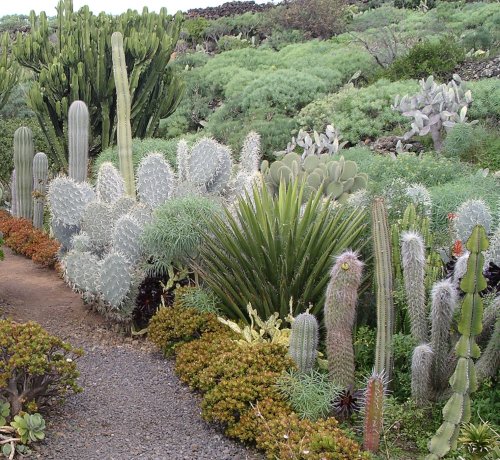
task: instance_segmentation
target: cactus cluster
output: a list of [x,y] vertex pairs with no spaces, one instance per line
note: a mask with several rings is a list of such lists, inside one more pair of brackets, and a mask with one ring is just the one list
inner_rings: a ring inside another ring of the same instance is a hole
[[346,201],[350,194],[367,187],[367,174],[358,172],[357,164],[353,161],[334,157],[328,154],[310,155],[303,158],[295,152],[290,152],[270,165],[266,160],[262,162],[261,169],[265,182],[273,193],[277,194],[281,180],[287,183],[296,180],[305,180],[309,193],[314,193],[322,186],[324,194],[342,202]]
[[411,130],[404,134],[403,140],[407,140],[415,135],[422,136],[431,134],[436,151],[441,151],[443,146],[443,129],[450,129],[457,123],[465,123],[467,119],[467,109],[472,100],[471,92],[466,90],[462,81],[456,73],[448,84],[437,84],[432,76],[420,81],[421,92],[411,96],[397,97],[392,108],[400,112],[405,116],[412,119]]
[[342,137],[336,128],[330,123],[326,128],[324,133],[319,133],[314,131],[312,135],[301,129],[298,134],[296,139],[294,136],[283,153],[278,151],[278,155],[290,153],[295,151],[298,146],[303,149],[302,158],[312,155],[318,155],[322,154],[335,155],[344,147],[347,142],[341,142]]

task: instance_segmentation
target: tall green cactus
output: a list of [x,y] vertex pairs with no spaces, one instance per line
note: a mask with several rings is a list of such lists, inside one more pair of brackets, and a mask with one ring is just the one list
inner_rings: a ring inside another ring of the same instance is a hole
[[85,181],[87,177],[88,161],[89,139],[89,114],[88,109],[85,103],[81,101],[74,101],[69,108],[68,117],[68,141],[69,163],[69,176],[77,182],[81,182]]
[[461,306],[461,313],[458,325],[458,330],[461,335],[454,349],[458,359],[454,373],[450,379],[450,383],[453,393],[443,409],[443,415],[444,421],[429,443],[429,454],[425,460],[437,460],[444,457],[450,450],[455,448],[461,424],[470,420],[470,396],[477,388],[477,382],[474,362],[480,355],[480,350],[474,339],[482,330],[483,302],[480,294],[487,286],[486,280],[483,275],[484,257],[482,253],[489,247],[484,227],[475,226],[467,242],[466,246],[470,254],[467,263],[467,270],[460,284],[460,288],[465,294]]
[[326,292],[324,314],[325,324],[327,332],[326,345],[330,376],[334,382],[344,388],[354,385],[354,375],[355,367],[352,334],[356,313],[357,293],[361,280],[363,264],[358,258],[356,253],[347,250],[337,258],[330,274],[330,280]]
[[33,199],[34,203],[33,224],[35,228],[43,228],[44,209],[47,191],[48,181],[48,159],[44,152],[39,152],[34,156],[33,163],[33,180],[34,186]]
[[31,221],[33,213],[33,202],[32,198],[33,184],[33,169],[34,147],[31,129],[24,127],[20,127],[15,131],[14,138],[14,162],[16,174],[17,217],[21,217]]
[[401,249],[404,283],[408,309],[410,320],[411,333],[418,344],[425,343],[428,338],[428,329],[425,286],[425,269],[426,263],[424,242],[422,236],[416,232],[412,231],[408,231],[401,234]]
[[132,136],[130,119],[131,113],[130,93],[127,75],[127,70],[123,45],[123,35],[119,32],[114,32],[111,37],[113,62],[113,71],[117,95],[117,116],[118,120],[117,127],[117,137],[118,145],[119,165],[120,171],[124,179],[126,192],[128,196],[135,198],[135,183],[132,156]]
[[385,206],[383,198],[375,198],[372,205],[372,230],[373,246],[375,261],[375,274],[377,313],[377,330],[375,362],[375,370],[378,375],[384,372],[389,380],[392,373],[393,358],[392,347],[392,342],[394,322],[393,285],[393,280],[390,237]]
[[58,169],[65,169],[67,165],[66,155],[68,145],[66,140],[68,108],[74,100],[86,101],[91,115],[89,156],[93,156],[113,144],[116,127],[117,97],[114,88],[110,36],[115,31],[121,31],[126,38],[125,52],[129,75],[132,110],[132,137],[154,137],[158,129],[160,119],[168,117],[176,108],[181,98],[184,85],[172,67],[168,65],[180,33],[182,18],[180,13],[171,17],[164,7],[157,13],[143,9],[141,13],[131,10],[120,15],[94,14],[86,6],[74,12],[72,0],[58,2],[55,34],[56,40],[50,39],[53,32],[45,13],[30,16],[31,30],[29,34],[18,34],[12,49],[17,61],[33,73],[34,80],[28,95],[28,103],[38,117],[49,146],[48,156]]
[[368,380],[365,392],[364,405],[363,410],[364,414],[363,429],[363,449],[374,453],[378,451],[380,442],[380,438],[383,428],[384,401],[386,385],[386,380],[384,374],[378,374],[375,370]]
[[319,338],[318,329],[318,323],[314,315],[306,312],[297,316],[292,324],[289,348],[289,352],[290,356],[296,364],[300,372],[305,373],[311,371],[315,363],[317,355],[317,347]]
[[19,68],[14,64],[10,54],[10,37],[8,32],[6,32],[1,36],[0,47],[0,109],[6,104],[14,87],[18,81],[19,73]]

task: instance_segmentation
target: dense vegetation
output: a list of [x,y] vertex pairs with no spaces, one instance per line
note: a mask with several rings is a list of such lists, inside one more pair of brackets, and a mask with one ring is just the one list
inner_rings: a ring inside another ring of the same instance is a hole
[[[82,295],[87,305],[117,324],[124,333],[149,333],[149,338],[164,354],[175,356],[177,373],[187,385],[202,392],[202,417],[221,426],[227,435],[257,446],[270,458],[291,459],[446,458],[455,459],[498,458],[500,263],[500,80],[500,5],[493,2],[398,1],[348,5],[338,0],[296,0],[234,15],[233,4],[187,16],[129,12],[115,18],[94,15],[85,7],[76,13],[68,0],[60,3],[57,17],[6,17],[0,20],[0,30],[5,30],[0,56],[0,114],[4,128],[0,134],[1,230],[4,244],[46,266],[58,265],[68,284]],[[67,365],[63,388],[75,390],[76,368]],[[54,340],[33,325],[27,327],[47,343]],[[471,78],[459,78],[465,65],[476,69]],[[5,322],[1,327],[14,336],[20,326]],[[9,403],[9,422],[22,409]],[[7,397],[0,392],[0,417]],[[39,436],[45,426],[36,418]],[[69,353],[69,345],[53,342]],[[148,32],[147,44],[138,38]]]

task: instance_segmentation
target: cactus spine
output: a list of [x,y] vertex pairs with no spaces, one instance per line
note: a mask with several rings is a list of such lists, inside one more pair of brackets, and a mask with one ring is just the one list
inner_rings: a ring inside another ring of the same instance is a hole
[[392,372],[392,341],[394,317],[392,268],[390,238],[385,206],[383,198],[375,198],[372,207],[372,232],[375,261],[376,294],[377,310],[377,331],[375,365],[375,370],[377,374],[381,374],[384,370],[388,380]]
[[418,406],[423,406],[429,401],[430,379],[430,374],[433,352],[431,348],[428,344],[421,344],[415,348],[412,356],[411,375],[411,390],[412,396]]
[[289,351],[290,356],[296,364],[300,372],[305,373],[311,371],[315,363],[317,355],[318,335],[318,323],[314,315],[307,312],[301,314],[296,317],[292,325],[290,340]]
[[357,293],[361,280],[363,264],[358,258],[357,254],[351,251],[346,251],[338,257],[330,273],[330,280],[326,292],[324,316],[327,332],[326,347],[328,359],[330,376],[334,382],[344,388],[354,385],[354,374],[355,368],[352,335],[356,313]]
[[433,288],[431,295],[432,299],[431,314],[431,346],[433,353],[432,365],[431,370],[433,388],[439,394],[445,389],[448,383],[449,375],[450,330],[453,317],[457,303],[457,291],[451,279],[447,279],[436,283]]
[[21,217],[31,221],[33,212],[33,201],[32,197],[33,183],[33,169],[34,147],[31,129],[24,127],[20,127],[15,131],[14,138],[14,162],[16,173],[17,217]]
[[127,73],[123,43],[123,35],[119,32],[113,32],[111,39],[112,49],[113,71],[117,95],[117,116],[118,120],[117,127],[117,139],[120,171],[124,179],[126,192],[130,197],[135,198],[135,185],[133,164],[132,157],[132,142],[131,123],[130,119],[131,113],[131,107],[129,87]]
[[81,182],[85,181],[87,177],[88,161],[89,137],[89,114],[88,109],[85,103],[81,101],[74,101],[71,105],[68,112],[68,139],[69,161],[69,176],[77,182]]
[[461,424],[470,420],[470,396],[477,388],[477,383],[474,360],[480,357],[480,350],[475,341],[475,336],[481,332],[482,327],[483,303],[480,292],[487,288],[487,284],[482,272],[484,264],[484,256],[482,252],[489,248],[484,227],[480,226],[475,226],[467,242],[467,248],[470,254],[467,263],[467,270],[460,284],[460,288],[465,294],[461,306],[461,314],[457,329],[461,335],[454,349],[458,359],[454,373],[450,379],[450,383],[453,393],[443,409],[443,415],[444,421],[429,443],[429,454],[425,460],[437,460],[445,456],[451,449],[455,448]]
[[419,344],[427,341],[428,337],[428,330],[426,304],[425,281],[425,268],[426,262],[423,238],[417,232],[409,231],[403,233],[401,237],[401,250],[404,282],[410,321],[411,334]]
[[383,429],[383,410],[385,391],[385,386],[386,382],[383,374],[378,374],[375,370],[368,380],[365,392],[364,406],[363,439],[363,448],[371,452],[378,452],[380,441],[380,436]]
[[34,188],[33,199],[34,203],[33,224],[35,228],[43,228],[44,208],[47,190],[48,180],[48,160],[45,153],[39,152],[34,156],[33,163],[33,178]]

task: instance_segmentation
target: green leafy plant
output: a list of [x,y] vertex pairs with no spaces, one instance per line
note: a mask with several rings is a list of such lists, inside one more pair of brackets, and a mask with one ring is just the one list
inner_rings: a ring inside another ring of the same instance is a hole
[[227,316],[249,322],[245,306],[250,302],[261,318],[268,318],[276,311],[283,320],[288,315],[290,298],[294,299],[294,316],[304,311],[311,302],[313,306],[311,312],[316,314],[322,311],[331,257],[348,248],[359,249],[363,246],[362,235],[365,227],[363,210],[352,211],[342,207],[332,209],[330,200],[323,201],[321,189],[314,195],[310,195],[303,208],[301,204],[305,186],[296,182],[287,187],[282,182],[278,195],[274,197],[265,187],[254,186],[252,197],[240,198],[236,204],[234,214],[226,210],[225,220],[217,215],[208,223],[201,254],[201,266],[199,270],[207,284],[221,300],[221,309]]
[[486,457],[495,450],[497,455],[500,451],[500,436],[494,429],[488,421],[476,425],[471,423],[466,423],[462,425],[461,431],[458,440],[458,445],[459,451],[466,453],[466,458],[472,460],[478,460]]
[[31,442],[35,442],[39,440],[43,440],[45,437],[45,422],[43,418],[39,413],[31,414],[26,413],[23,415],[16,415],[11,423],[11,427],[15,428],[23,444],[27,444]]

